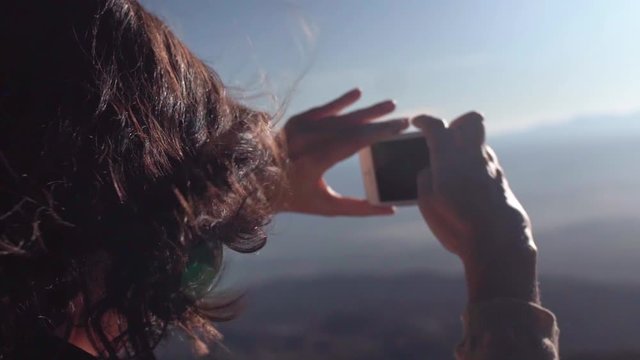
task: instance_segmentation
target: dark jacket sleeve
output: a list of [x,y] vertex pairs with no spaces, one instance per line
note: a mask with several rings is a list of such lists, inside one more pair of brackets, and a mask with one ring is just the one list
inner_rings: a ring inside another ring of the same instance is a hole
[[514,360],[559,360],[558,349],[558,342],[559,332],[554,314],[537,304],[511,299],[497,299],[489,302],[469,305],[463,316],[464,336],[462,343],[456,348],[456,360]]

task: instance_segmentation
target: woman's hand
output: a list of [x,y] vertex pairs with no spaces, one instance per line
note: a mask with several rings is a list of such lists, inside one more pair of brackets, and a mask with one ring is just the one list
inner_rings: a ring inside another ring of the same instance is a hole
[[398,119],[372,123],[377,119],[392,112],[395,108],[394,102],[389,100],[378,103],[366,108],[342,114],[343,110],[357,101],[361,95],[360,89],[354,89],[328,103],[292,117],[280,133],[287,150],[289,161],[287,170],[288,190],[277,203],[276,210],[330,216],[363,216],[392,214],[395,210],[391,207],[370,205],[366,200],[344,197],[332,190],[323,178],[325,172],[339,162],[349,157],[362,148],[398,133],[408,127],[408,119]]
[[443,246],[461,258],[465,266],[469,291],[470,301],[474,302],[501,297],[519,298],[528,301],[538,301],[535,270],[536,249],[531,232],[530,222],[527,214],[509,187],[496,155],[485,143],[485,133],[482,116],[474,111],[457,119],[447,128],[442,120],[423,115],[413,119],[413,124],[422,130],[429,144],[431,165],[421,173],[418,179],[419,205],[424,218]]

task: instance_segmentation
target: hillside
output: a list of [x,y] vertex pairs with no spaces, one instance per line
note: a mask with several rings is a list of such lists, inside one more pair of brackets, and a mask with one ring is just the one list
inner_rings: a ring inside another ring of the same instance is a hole
[[[245,284],[249,290],[246,312],[237,320],[220,326],[226,337],[223,347],[218,347],[216,359],[310,359],[451,359],[452,348],[460,337],[461,327],[458,317],[464,305],[464,291],[458,259],[443,250],[429,232],[416,208],[402,208],[395,217],[368,219],[327,218],[290,215],[278,216],[272,225],[270,243],[257,255],[228,256],[225,277],[227,285]],[[539,263],[544,303],[558,315],[562,332],[561,349],[564,360],[640,360],[640,344],[636,338],[640,331],[640,170],[636,157],[640,152],[640,114],[626,116],[594,117],[498,137],[490,140],[499,154],[512,186],[532,217],[535,236],[540,249]],[[357,164],[352,158],[329,173],[329,182],[345,194],[362,195],[362,185]],[[162,359],[184,359],[188,349],[175,338],[160,351]]]
[[[247,296],[247,310],[240,318],[220,326],[226,337],[224,344],[228,351],[218,348],[217,359],[310,359],[451,359],[451,350],[460,338],[461,327],[458,317],[464,305],[463,279],[427,273],[414,273],[391,276],[352,275],[348,276],[329,276],[300,280],[282,280],[254,288]],[[640,350],[637,335],[640,331],[640,286],[612,286],[593,284],[567,279],[542,279],[543,302],[557,314],[562,330],[561,350],[565,359],[640,359]],[[612,356],[621,351],[631,352],[618,358]],[[173,344],[175,354],[185,350]],[[172,358],[169,351],[164,358]],[[588,353],[595,357],[584,357]]]

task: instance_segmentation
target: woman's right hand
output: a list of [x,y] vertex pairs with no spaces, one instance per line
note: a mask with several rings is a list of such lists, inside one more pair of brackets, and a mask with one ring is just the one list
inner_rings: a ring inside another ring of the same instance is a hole
[[485,143],[485,132],[482,116],[474,111],[455,119],[448,128],[442,120],[424,115],[414,118],[412,123],[424,133],[430,150],[430,167],[422,171],[418,179],[419,206],[423,216],[435,235],[444,247],[461,258],[465,267],[470,301],[476,302],[499,298],[515,298],[538,303],[536,280],[536,248],[532,236],[530,222],[527,214],[511,190],[495,155]]

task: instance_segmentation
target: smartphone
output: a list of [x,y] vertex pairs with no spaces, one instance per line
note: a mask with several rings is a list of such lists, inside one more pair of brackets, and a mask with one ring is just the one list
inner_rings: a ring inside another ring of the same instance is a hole
[[360,151],[360,160],[366,194],[369,202],[378,205],[411,205],[417,203],[417,175],[423,169],[429,166],[429,153],[427,143],[423,134],[419,132],[409,132],[374,144]]

